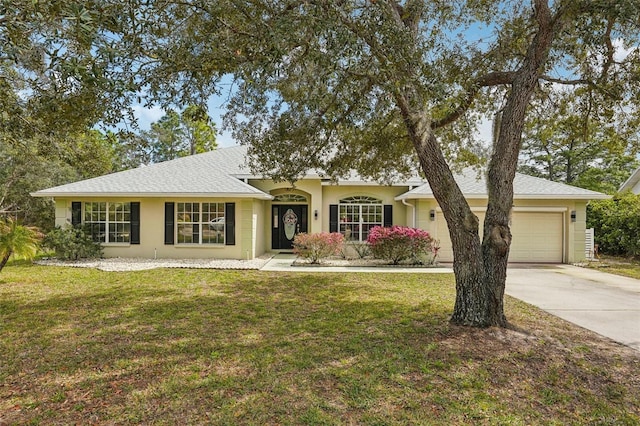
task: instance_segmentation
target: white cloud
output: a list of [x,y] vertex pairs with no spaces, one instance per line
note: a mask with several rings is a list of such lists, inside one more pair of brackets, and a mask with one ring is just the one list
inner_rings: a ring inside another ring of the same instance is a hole
[[485,146],[491,146],[493,137],[493,121],[486,117],[483,118],[478,127],[478,132],[479,140],[481,140]]
[[165,115],[165,111],[159,107],[153,107],[149,108],[141,105],[135,105],[133,108],[134,117],[135,117],[141,129],[149,129],[151,123],[155,122]]
[[618,39],[613,40],[613,44],[615,51],[614,56],[614,60],[620,62],[626,59],[628,55],[632,52],[637,49],[637,46],[633,46],[625,48],[623,39],[618,38]]

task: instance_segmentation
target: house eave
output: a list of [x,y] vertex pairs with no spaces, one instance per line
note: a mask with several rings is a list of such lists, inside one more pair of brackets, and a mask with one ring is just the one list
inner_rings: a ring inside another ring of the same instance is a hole
[[79,197],[88,198],[170,198],[246,198],[264,200],[271,200],[275,197],[265,193],[226,193],[222,192],[212,193],[163,192],[146,192],[142,193],[138,192],[134,193],[122,192],[48,192],[34,192],[29,195],[36,197],[65,198]]
[[633,190],[633,188],[640,180],[640,168],[637,168],[629,177],[619,188],[618,192],[622,192],[626,190]]
[[[608,199],[613,198],[609,195],[605,194],[514,194],[514,200],[518,199],[521,200],[585,200]],[[413,199],[436,199],[432,194],[402,194],[394,198],[394,200],[399,201]],[[470,194],[465,196],[466,199],[488,199],[487,194]]]

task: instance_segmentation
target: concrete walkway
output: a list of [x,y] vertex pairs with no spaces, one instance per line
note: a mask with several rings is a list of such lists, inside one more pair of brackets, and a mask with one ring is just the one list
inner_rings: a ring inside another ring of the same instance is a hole
[[265,271],[312,272],[348,272],[371,273],[454,273],[451,267],[396,267],[392,266],[386,267],[344,266],[323,266],[319,265],[299,266],[291,266],[298,256],[291,254],[277,254],[259,270]]
[[540,308],[552,314],[585,328],[596,332],[640,351],[640,280],[618,276],[590,269],[567,265],[545,265],[524,267],[516,266],[509,268],[507,278],[506,293],[510,295]]
[[[584,328],[591,330],[640,351],[640,280],[623,277],[590,269],[567,265],[514,265],[509,267],[506,288],[506,293]],[[290,254],[277,254],[260,270],[267,271],[312,272],[341,272],[390,273],[452,273],[452,267],[438,268],[366,267],[291,266],[297,256]]]

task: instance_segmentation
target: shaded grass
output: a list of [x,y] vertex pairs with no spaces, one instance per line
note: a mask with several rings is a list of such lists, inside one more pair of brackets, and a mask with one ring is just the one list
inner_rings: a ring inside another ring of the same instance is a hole
[[609,256],[602,256],[598,262],[589,262],[585,265],[592,269],[597,269],[605,272],[637,279],[640,279],[640,261],[636,259],[629,259],[621,257]]
[[380,424],[637,424],[640,420],[640,357],[634,352],[510,298],[506,302],[508,318],[522,331],[494,329],[478,330],[450,326],[448,322],[455,296],[452,275],[389,274],[267,273],[253,271],[159,270],[120,273],[81,269],[18,265],[4,269],[0,282],[0,424]]

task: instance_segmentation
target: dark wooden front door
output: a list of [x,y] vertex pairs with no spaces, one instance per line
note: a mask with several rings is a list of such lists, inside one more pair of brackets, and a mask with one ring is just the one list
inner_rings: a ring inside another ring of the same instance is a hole
[[307,232],[308,220],[308,205],[272,205],[272,249],[289,250],[293,249],[292,242],[296,233]]

